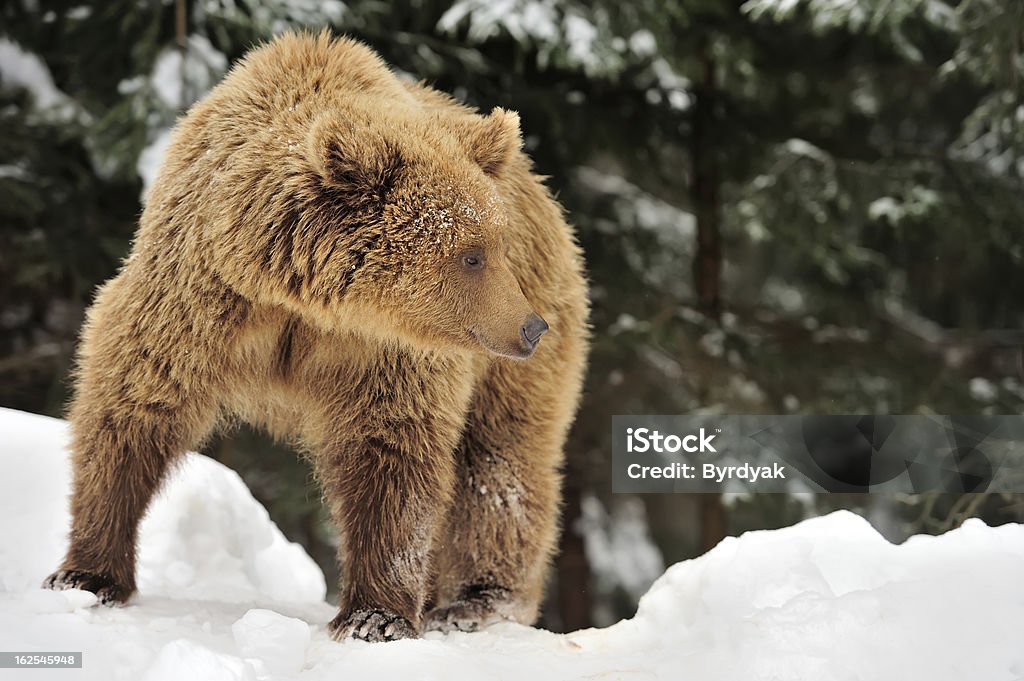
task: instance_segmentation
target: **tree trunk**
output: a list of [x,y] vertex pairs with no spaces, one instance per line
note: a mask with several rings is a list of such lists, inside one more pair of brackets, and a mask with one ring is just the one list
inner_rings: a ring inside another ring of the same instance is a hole
[[694,264],[694,278],[698,310],[716,322],[720,319],[721,311],[720,283],[722,258],[719,219],[719,171],[714,140],[710,137],[717,132],[715,117],[717,90],[715,71],[715,63],[705,38],[698,47],[698,57],[701,67],[701,79],[696,87],[691,136],[692,175],[691,182],[691,197],[696,218],[696,250]]
[[557,595],[557,604],[563,630],[567,632],[592,627],[591,612],[590,571],[585,552],[583,537],[578,528],[582,512],[581,504],[582,491],[577,481],[580,477],[569,471],[565,478],[563,524],[560,550],[556,564],[558,590]]
[[[722,305],[720,284],[722,264],[720,225],[720,175],[714,136],[718,131],[716,120],[717,91],[715,62],[706,38],[699,43],[697,54],[700,65],[700,79],[696,87],[691,136],[691,198],[696,218],[696,247],[693,273],[698,310],[716,324],[721,318]],[[702,553],[716,546],[727,534],[726,516],[719,493],[700,495],[698,506],[700,510],[700,547]]]
[[727,527],[726,516],[720,493],[699,494],[700,524],[700,554],[705,553],[713,548],[723,539],[727,536]]

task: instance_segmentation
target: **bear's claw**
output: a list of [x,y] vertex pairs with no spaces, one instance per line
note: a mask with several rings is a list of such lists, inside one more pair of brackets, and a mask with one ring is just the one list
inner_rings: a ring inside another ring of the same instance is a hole
[[384,642],[419,637],[418,632],[408,619],[389,610],[381,609],[360,609],[349,613],[341,613],[327,625],[332,638],[337,641],[353,638],[369,642]]
[[124,604],[132,594],[133,590],[124,587],[117,583],[110,576],[79,570],[69,569],[56,571],[44,580],[42,587],[47,589],[58,590],[80,589],[92,592],[96,595],[100,604],[111,606]]
[[424,619],[424,631],[437,631],[448,633],[454,631],[473,632],[500,621],[511,619],[501,614],[499,606],[508,600],[509,591],[503,587],[493,586],[474,586],[464,590],[461,597],[445,606],[436,608],[429,612]]

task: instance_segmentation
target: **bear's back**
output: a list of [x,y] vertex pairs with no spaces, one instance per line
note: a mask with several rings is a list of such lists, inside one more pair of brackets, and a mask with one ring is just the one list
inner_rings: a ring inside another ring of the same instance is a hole
[[230,153],[246,145],[257,147],[272,162],[278,152],[294,159],[308,130],[318,116],[325,114],[338,115],[356,106],[364,108],[416,106],[415,100],[378,55],[366,46],[346,38],[334,38],[324,32],[317,35],[306,33],[285,34],[247,54],[203,100],[195,105],[181,121],[172,144],[182,148],[185,157],[194,157],[196,152],[217,154],[220,149]]
[[290,33],[277,37],[271,42],[248,53],[213,91],[211,97],[234,97],[269,114],[294,113],[303,101],[311,100],[321,107],[344,107],[350,98],[362,95],[411,102],[400,81],[377,54],[367,46],[347,38],[334,38],[326,31],[316,35],[308,33]]

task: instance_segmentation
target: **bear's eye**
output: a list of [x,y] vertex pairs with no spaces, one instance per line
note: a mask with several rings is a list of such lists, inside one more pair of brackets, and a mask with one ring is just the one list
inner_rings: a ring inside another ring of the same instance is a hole
[[482,255],[478,253],[470,253],[472,254],[467,254],[462,257],[462,264],[466,269],[475,270],[481,269],[484,265],[484,259]]

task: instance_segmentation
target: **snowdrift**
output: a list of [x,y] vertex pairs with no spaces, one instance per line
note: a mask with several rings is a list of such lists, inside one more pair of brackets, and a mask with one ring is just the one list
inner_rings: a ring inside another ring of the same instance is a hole
[[236,474],[207,458],[191,454],[152,508],[143,526],[140,553],[140,595],[127,608],[93,608],[93,595],[81,591],[51,592],[37,586],[58,563],[66,540],[69,479],[64,423],[0,408],[0,651],[84,651],[83,670],[0,670],[0,679],[252,680],[265,679],[671,679],[747,681],[751,679],[883,681],[887,679],[1019,681],[1024,675],[1024,525],[990,528],[976,521],[940,537],[915,537],[899,547],[889,544],[858,516],[840,512],[781,530],[751,533],[726,541],[704,557],[672,566],[641,600],[636,616],[608,628],[560,635],[506,623],[477,634],[430,635],[424,640],[379,644],[330,642],[323,626],[335,613],[324,601],[324,576],[302,549],[282,536]]

